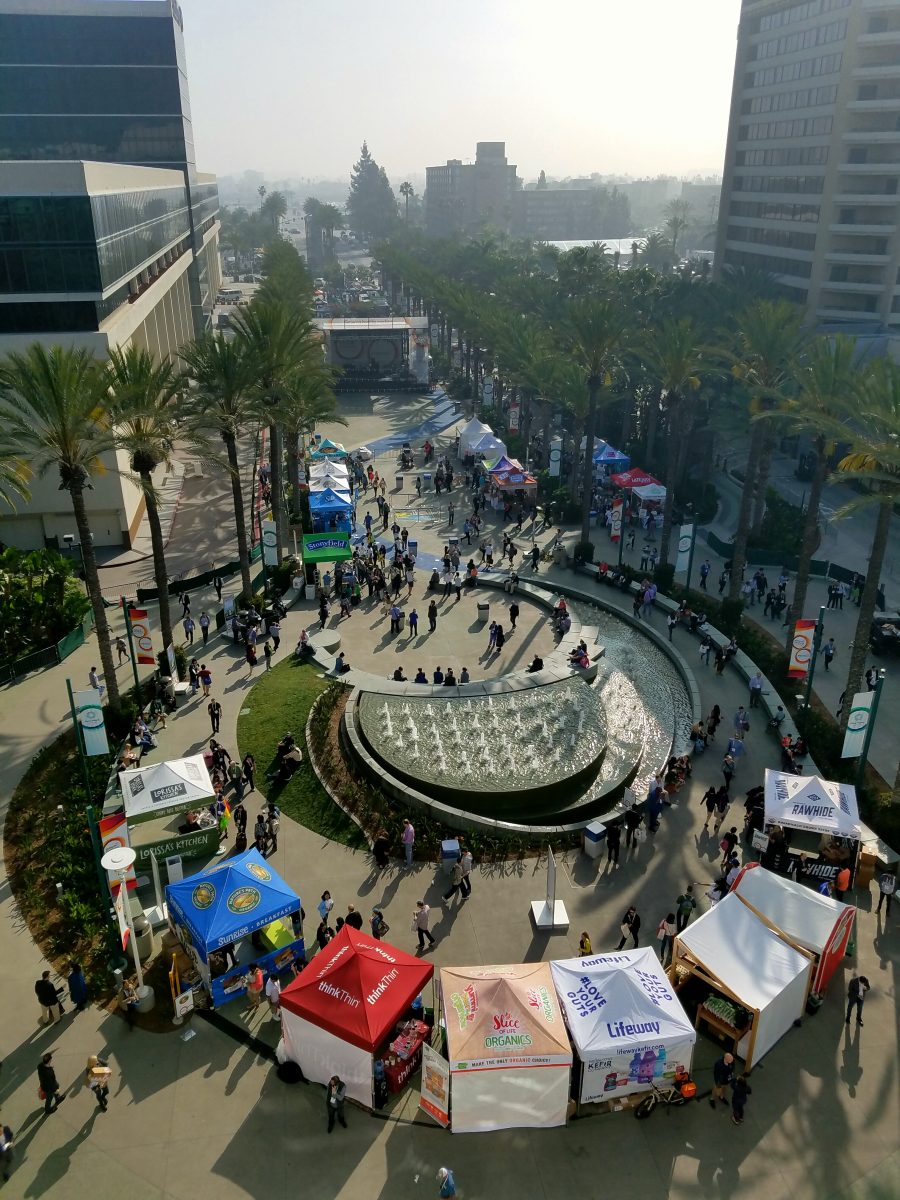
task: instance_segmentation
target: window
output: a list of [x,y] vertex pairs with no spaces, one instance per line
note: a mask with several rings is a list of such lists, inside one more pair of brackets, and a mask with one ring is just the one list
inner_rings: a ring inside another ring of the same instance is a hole
[[858,89],[858,100],[865,101],[876,99],[877,95],[877,85],[871,84],[861,84]]
[[739,166],[784,166],[821,165],[827,163],[829,147],[825,146],[788,147],[765,150],[760,149],[736,151],[735,164]]
[[811,275],[811,262],[796,260],[770,255],[764,251],[746,251],[726,248],[724,259],[726,264],[758,271],[766,271],[773,274],[794,276],[808,279]]
[[46,115],[20,116],[0,115],[0,160],[81,159],[183,168],[186,162],[184,123],[178,117],[152,116],[56,116]]
[[178,70],[173,66],[136,69],[129,67],[28,67],[4,66],[0,74],[0,112],[11,114],[178,114],[182,112]]
[[817,223],[819,219],[819,208],[818,204],[802,203],[793,203],[773,200],[759,201],[732,200],[729,212],[733,216],[765,220],[796,221],[808,223]]
[[801,251],[811,251],[815,249],[816,236],[787,229],[755,227],[745,227],[728,225],[726,237],[731,241],[746,242]]
[[37,64],[168,65],[176,59],[175,30],[170,18],[71,16],[55,14],[51,17],[28,14],[1,14],[0,19],[0,44],[3,48],[3,59],[6,64]]
[[735,175],[732,181],[732,190],[736,192],[797,193],[821,194],[824,186],[824,176],[787,176]]

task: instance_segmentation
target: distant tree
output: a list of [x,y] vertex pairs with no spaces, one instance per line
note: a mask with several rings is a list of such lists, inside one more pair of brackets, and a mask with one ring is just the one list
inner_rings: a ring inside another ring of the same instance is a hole
[[262,268],[264,279],[256,298],[262,304],[277,303],[282,304],[291,311],[308,314],[312,295],[312,279],[295,247],[282,239],[275,239],[265,247]]
[[372,157],[365,142],[361,148],[360,157],[352,169],[347,206],[350,226],[357,232],[372,239],[380,239],[389,236],[397,223],[397,206],[396,199],[385,172]]
[[541,169],[536,186],[536,190],[546,190],[548,186],[545,170]]
[[415,195],[415,191],[412,184],[405,180],[400,186],[399,191],[405,202],[405,208],[404,219],[407,229],[409,225],[409,202],[411,197]]
[[280,229],[280,222],[287,214],[287,203],[284,194],[278,190],[269,194],[263,201],[260,208],[260,216],[270,224],[273,233],[278,236]]

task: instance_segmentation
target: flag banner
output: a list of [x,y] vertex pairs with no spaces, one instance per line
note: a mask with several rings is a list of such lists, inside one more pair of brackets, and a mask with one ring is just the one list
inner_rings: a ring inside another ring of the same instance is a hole
[[449,1125],[449,1103],[450,1077],[449,1062],[444,1058],[426,1042],[423,1046],[420,1107],[445,1128]]
[[859,757],[863,751],[867,731],[871,717],[871,710],[876,692],[858,692],[853,696],[845,736],[841,753],[841,758]]
[[106,733],[99,689],[90,688],[73,694],[76,715],[81,731],[85,754],[89,756],[109,754],[109,746]]
[[150,622],[146,610],[129,607],[128,612],[136,660],[139,665],[157,665],[152,642]]
[[263,559],[266,566],[278,566],[276,523],[272,520],[263,520],[262,526]]
[[692,523],[680,526],[677,558],[675,568],[676,572],[687,572],[690,562],[691,554],[695,533],[695,527]]
[[610,528],[610,533],[612,542],[616,543],[620,542],[622,531],[623,501],[620,497],[613,502],[612,511],[612,520]]
[[788,676],[793,679],[802,679],[806,677],[812,657],[813,651],[814,636],[817,622],[813,620],[797,620],[795,627],[794,637],[792,642]]

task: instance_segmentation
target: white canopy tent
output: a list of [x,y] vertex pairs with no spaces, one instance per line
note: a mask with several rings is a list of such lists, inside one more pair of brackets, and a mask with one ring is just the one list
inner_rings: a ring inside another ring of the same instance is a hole
[[474,444],[471,451],[478,457],[484,458],[488,459],[507,454],[507,449],[505,443],[491,433],[487,433]]
[[750,1016],[749,1026],[737,1046],[737,1052],[750,1070],[803,1014],[811,980],[812,954],[792,944],[732,893],[675,937],[670,974],[678,991],[692,975],[744,1008]]
[[810,888],[767,870],[756,863],[749,863],[743,868],[732,886],[732,892],[789,938],[794,943],[814,953],[818,959],[812,986],[813,991],[821,994],[843,958],[852,930],[855,908],[826,896]]
[[662,968],[654,951],[649,947],[593,957],[551,961],[550,966],[556,990],[581,1067],[578,1097],[581,1103],[592,1103],[650,1089],[652,1080],[671,1079],[680,1071],[690,1071],[696,1033]]
[[125,805],[126,818],[130,822],[140,822],[180,812],[194,806],[208,805],[214,794],[214,789],[202,755],[195,755],[182,759],[170,760],[145,767],[121,772],[119,778]]
[[486,435],[493,435],[491,428],[476,418],[473,418],[459,430],[459,450],[460,456],[474,453],[474,446]]
[[764,808],[766,824],[857,840],[860,836],[859,816],[855,788],[851,785],[828,781],[816,776],[797,776],[767,769],[765,777]]
[[666,499],[666,488],[659,484],[654,484],[650,483],[633,489],[633,494],[645,502],[651,501],[656,502]]
[[349,479],[349,474],[348,469],[345,463],[337,460],[323,460],[310,465],[308,469],[308,475],[310,479],[317,479],[329,476],[338,478]]

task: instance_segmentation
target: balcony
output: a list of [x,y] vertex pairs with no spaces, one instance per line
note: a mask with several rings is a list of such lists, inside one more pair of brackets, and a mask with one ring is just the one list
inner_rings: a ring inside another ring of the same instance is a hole
[[900,130],[891,130],[887,131],[848,131],[843,133],[843,139],[845,143],[882,144],[900,144]]
[[858,36],[857,43],[860,46],[873,46],[900,45],[900,30],[887,30],[883,32],[873,33],[865,33]]
[[852,74],[853,79],[865,80],[888,79],[900,76],[900,61],[892,63],[867,66],[854,67]]
[[891,236],[896,230],[896,224],[871,224],[849,223],[833,223],[828,225],[828,231],[832,233],[856,236]]
[[851,101],[846,104],[846,109],[851,112],[867,113],[872,112],[895,112],[900,111],[900,97]]
[[875,162],[853,163],[848,162],[839,164],[839,170],[844,173],[867,175],[883,175],[888,177],[897,178],[900,173],[900,160],[891,162]]
[[896,192],[891,193],[883,192],[844,192],[836,194],[833,198],[834,204],[848,206],[879,206],[895,210],[900,203],[900,196]]
[[821,292],[834,291],[846,294],[879,295],[885,290],[882,282],[869,282],[865,283],[833,281],[828,280],[821,283]]

